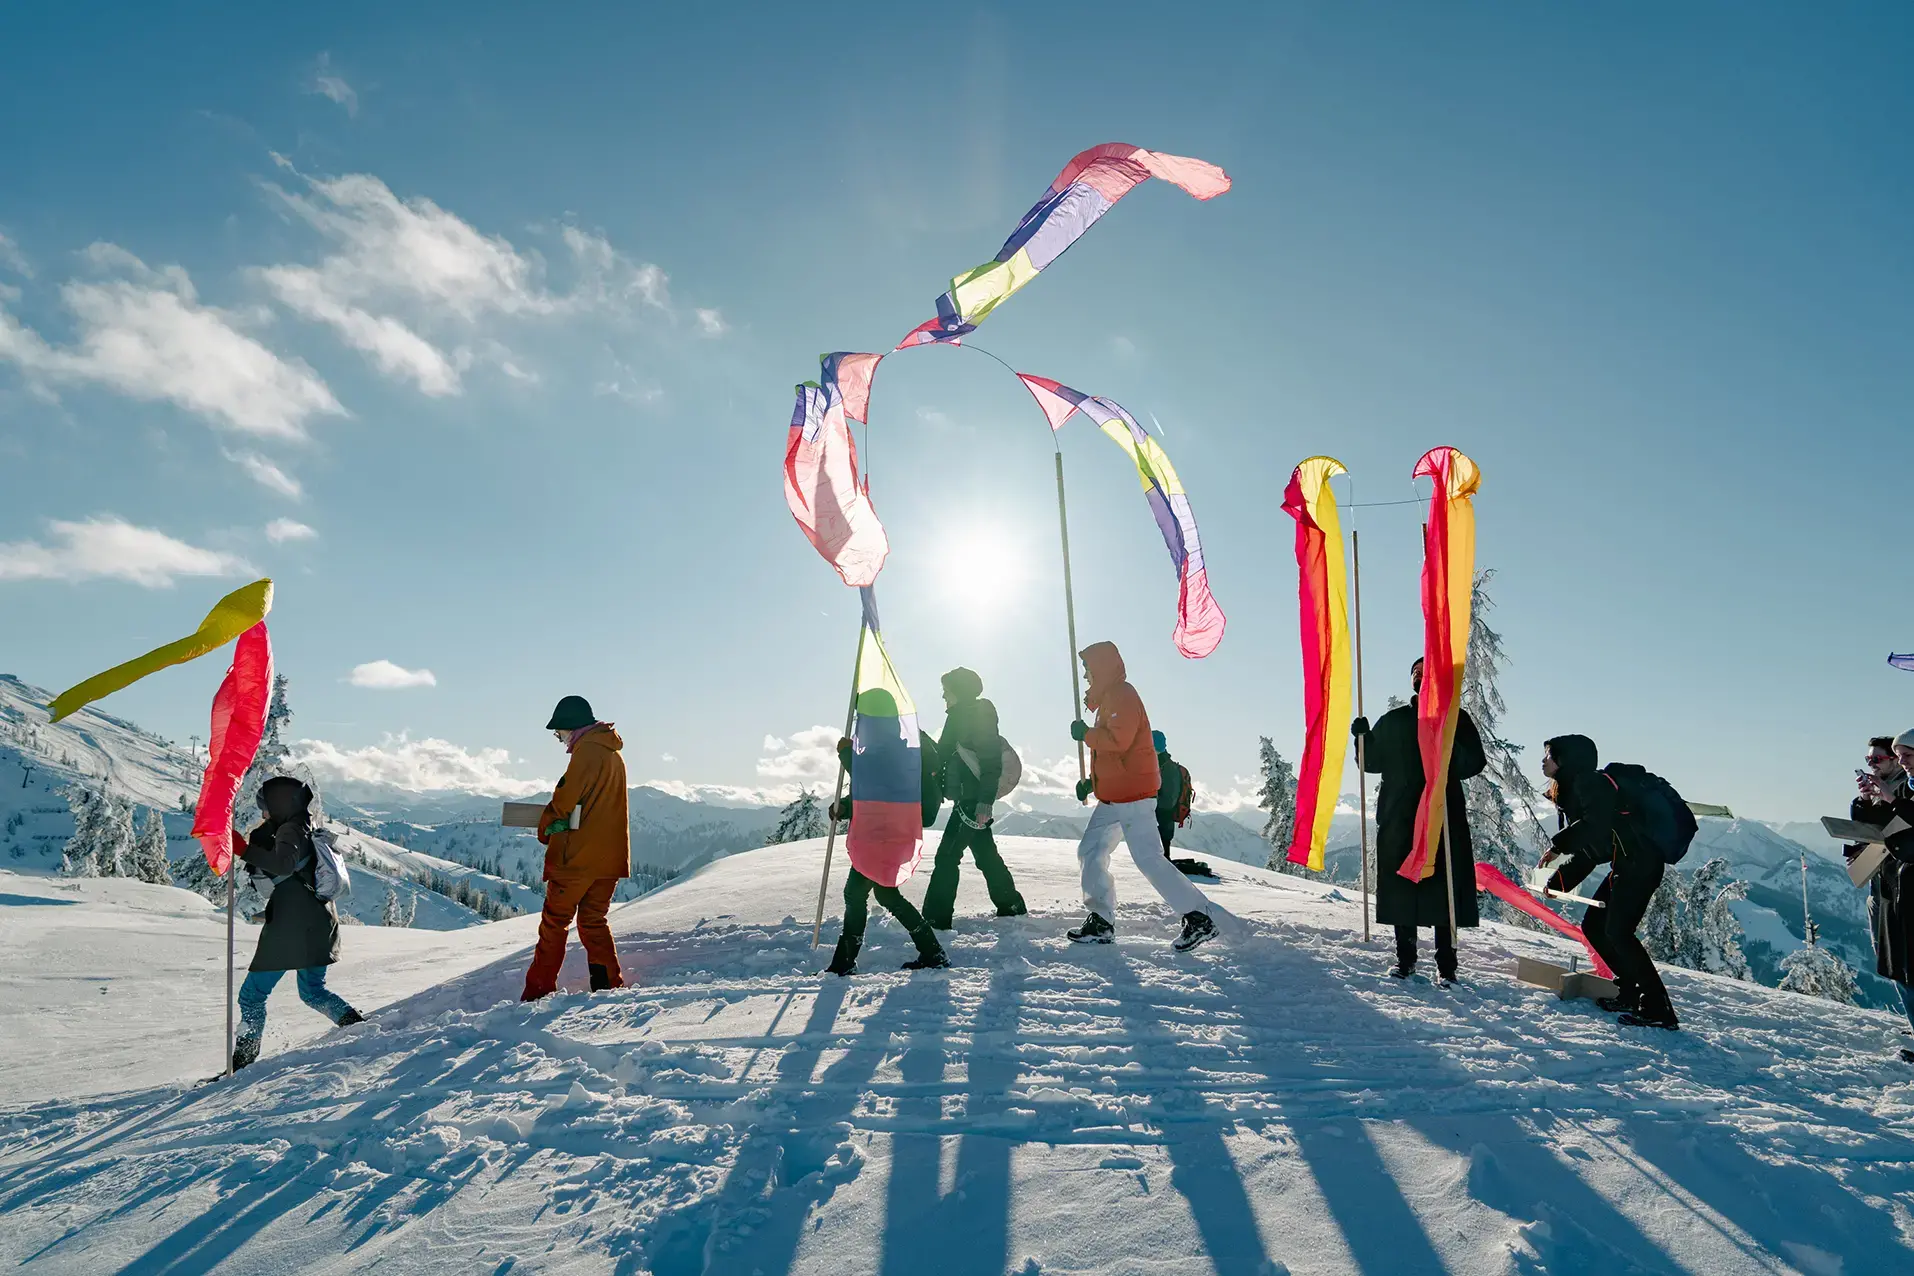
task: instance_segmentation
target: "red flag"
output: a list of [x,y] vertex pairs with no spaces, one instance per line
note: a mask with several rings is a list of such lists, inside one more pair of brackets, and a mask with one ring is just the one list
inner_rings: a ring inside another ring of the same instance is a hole
[[233,662],[213,700],[208,759],[195,812],[193,835],[201,841],[210,868],[221,876],[228,871],[233,856],[233,807],[240,780],[253,761],[265,730],[273,679],[272,653],[266,625],[263,621],[244,632],[237,640]]

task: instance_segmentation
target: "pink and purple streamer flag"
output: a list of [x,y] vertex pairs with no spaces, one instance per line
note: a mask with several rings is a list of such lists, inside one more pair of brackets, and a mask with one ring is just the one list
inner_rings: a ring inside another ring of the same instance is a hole
[[821,357],[820,381],[798,384],[784,467],[784,485],[788,507],[810,542],[850,587],[872,585],[888,556],[888,538],[871,502],[867,484],[860,481],[856,448],[848,421],[865,421],[871,383],[880,355],[838,351]]
[[1914,673],[1914,652],[1906,654],[1890,654],[1887,661],[1891,666]]

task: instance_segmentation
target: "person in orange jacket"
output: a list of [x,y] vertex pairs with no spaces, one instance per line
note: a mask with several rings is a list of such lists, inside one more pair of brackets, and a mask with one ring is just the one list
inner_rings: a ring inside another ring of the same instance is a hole
[[597,991],[625,986],[607,915],[618,882],[631,874],[626,770],[621,756],[622,740],[611,724],[598,721],[585,698],[569,695],[558,703],[548,727],[566,748],[571,762],[540,817],[538,837],[547,846],[543,876],[547,888],[538,939],[521,998],[531,1001],[553,993],[565,953],[568,930],[575,916],[580,940],[586,950],[591,990]]
[[1094,726],[1077,719],[1072,725],[1072,736],[1092,749],[1091,776],[1078,784],[1077,797],[1083,802],[1093,791],[1098,801],[1079,846],[1082,886],[1089,917],[1067,937],[1078,943],[1113,943],[1116,885],[1109,864],[1120,835],[1134,863],[1165,901],[1183,915],[1183,930],[1172,946],[1178,951],[1188,951],[1217,935],[1207,898],[1163,855],[1154,812],[1162,776],[1147,712],[1136,689],[1127,681],[1125,665],[1114,643],[1097,642],[1080,652],[1086,676],[1085,706],[1097,712]]

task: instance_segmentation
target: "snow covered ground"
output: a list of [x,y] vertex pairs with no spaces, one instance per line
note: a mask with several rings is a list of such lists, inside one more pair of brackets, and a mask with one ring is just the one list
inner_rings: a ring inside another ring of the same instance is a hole
[[[157,903],[127,928],[128,905],[91,898],[133,884],[0,880],[0,1261],[38,1271],[828,1273],[1723,1273],[1885,1274],[1914,1265],[1914,1068],[1897,1061],[1892,1018],[1682,971],[1669,976],[1684,1032],[1621,1031],[1596,1008],[1516,985],[1502,971],[1516,953],[1562,956],[1553,938],[1494,927],[1464,936],[1467,984],[1454,990],[1386,979],[1383,939],[1363,945],[1357,902],[1318,884],[1226,864],[1214,896],[1241,920],[1229,937],[1183,957],[1167,948],[1174,922],[1127,867],[1117,947],[1077,949],[1059,934],[1078,915],[1073,849],[1064,842],[1004,839],[1033,916],[998,922],[968,873],[950,973],[897,973],[911,948],[892,922],[876,921],[860,978],[823,977],[809,936],[819,847],[804,843],[728,857],[612,914],[632,988],[516,1004],[532,918],[444,933],[354,928],[335,986],[376,1015],[371,1024],[334,1032],[281,990],[265,1059],[230,1083],[181,1085],[210,1071],[222,1020],[217,917],[193,903]],[[563,986],[584,982],[576,950]]]

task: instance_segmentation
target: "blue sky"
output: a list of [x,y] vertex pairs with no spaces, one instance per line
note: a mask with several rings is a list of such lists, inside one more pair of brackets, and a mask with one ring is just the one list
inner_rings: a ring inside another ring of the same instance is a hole
[[[1207,791],[1233,790],[1266,733],[1293,756],[1302,736],[1291,529],[1279,501],[1291,465],[1321,451],[1349,464],[1358,501],[1406,500],[1416,457],[1447,442],[1480,462],[1481,565],[1494,568],[1513,739],[1576,731],[1746,814],[1794,818],[1840,809],[1865,735],[1914,725],[1914,680],[1882,662],[1914,641],[1904,564],[1913,192],[1907,148],[1914,14],[1899,6],[1278,5],[1178,12],[1109,5],[815,7],[743,18],[689,6],[330,6],[322,13],[148,15],[139,7],[9,8],[0,29],[0,668],[54,689],[184,630],[249,566],[280,581],[273,631],[302,734],[348,773],[436,779],[552,775],[560,761],[541,725],[558,695],[582,691],[626,733],[634,779],[776,787],[822,770],[812,744],[840,723],[856,636],[853,600],[791,525],[777,483],[792,387],[827,349],[883,349],[924,317],[951,274],[986,259],[1071,153],[1115,139],[1221,163],[1237,186],[1208,205],[1149,184],[987,322],[978,340],[1014,364],[1153,415],[1192,496],[1230,636],[1202,663],[1171,649],[1175,581],[1123,455],[1079,421],[1066,429],[1080,637],[1117,640],[1155,718]],[[1070,708],[1047,429],[1014,380],[978,356],[933,348],[887,362],[877,380],[869,463],[895,551],[879,587],[894,658],[927,709],[951,664],[979,669],[1013,740],[1039,761],[1067,755]],[[1360,510],[1371,703],[1398,688],[1420,640],[1415,509]],[[218,669],[204,662],[131,689],[108,707],[178,738],[201,730]],[[433,686],[355,687],[353,670],[384,661]]]

